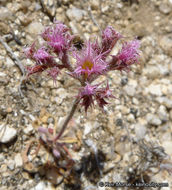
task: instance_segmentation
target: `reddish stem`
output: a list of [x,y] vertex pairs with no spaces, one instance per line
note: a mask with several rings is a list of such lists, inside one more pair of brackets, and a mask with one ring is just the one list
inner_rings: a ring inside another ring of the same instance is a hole
[[76,99],[73,104],[73,105],[69,114],[64,122],[64,123],[61,130],[58,135],[54,138],[54,141],[57,141],[63,134],[65,130],[66,129],[69,122],[72,118],[75,112],[79,102],[78,99]]

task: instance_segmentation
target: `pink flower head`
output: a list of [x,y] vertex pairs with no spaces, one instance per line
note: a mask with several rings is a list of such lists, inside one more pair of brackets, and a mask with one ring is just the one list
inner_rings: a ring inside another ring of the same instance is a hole
[[118,40],[123,37],[122,36],[122,35],[114,30],[112,26],[108,26],[102,33],[102,52],[106,52],[106,54],[107,56],[109,52],[110,53],[113,48]]
[[23,53],[24,51],[25,56],[28,58],[33,58],[33,55],[36,50],[35,47],[35,42],[29,47],[24,48]]
[[120,51],[116,57],[117,59],[118,70],[127,69],[129,69],[129,66],[137,62],[138,62],[139,52],[140,43],[139,40],[133,40],[133,41],[126,43],[128,42],[124,43],[124,44],[121,51]]
[[98,54],[100,54],[102,51],[102,49],[98,41],[98,39],[95,39],[92,43],[91,45],[93,50]]
[[27,72],[27,76],[29,76],[35,73],[39,73],[44,71],[49,68],[55,67],[56,65],[55,60],[54,62],[53,56],[52,56],[46,51],[45,47],[43,47],[39,49],[33,54],[32,58],[36,61],[36,65],[32,66],[33,67],[28,67],[26,68],[28,73]]
[[33,57],[38,64],[49,64],[53,63],[53,56],[52,56],[46,51],[45,47],[43,47],[39,49],[38,48],[37,52],[34,53]]
[[54,82],[55,83],[56,83],[56,79],[59,73],[60,73],[60,69],[58,67],[54,67],[48,71],[48,75],[51,76]]
[[100,107],[103,108],[105,107],[103,106],[109,103],[104,99],[107,98],[105,99],[110,98],[114,98],[116,97],[112,95],[112,91],[109,89],[109,85],[108,82],[106,88],[102,88],[97,90],[96,97],[97,102]]
[[92,106],[93,104],[94,106],[94,101],[96,100],[98,104],[101,108],[104,108],[105,105],[109,103],[104,99],[110,98],[114,98],[114,96],[112,94],[111,90],[109,88],[108,82],[106,88],[99,88],[97,87],[101,84],[93,85],[88,84],[90,83],[86,83],[86,86],[82,88],[81,89],[78,96],[81,101],[82,98],[82,102],[81,105],[85,107],[85,111],[87,112],[88,107]]
[[82,88],[81,89],[79,93],[78,97],[81,101],[82,98],[82,102],[81,105],[85,107],[85,112],[87,112],[88,107],[92,106],[93,104],[94,106],[94,99],[93,99],[96,93],[96,91],[97,85],[93,85],[92,87],[89,83],[86,83],[86,86]]
[[96,54],[98,53],[94,50],[90,41],[88,41],[85,48],[83,48],[81,52],[74,52],[74,56],[76,60],[77,66],[73,73],[72,74],[77,77],[84,76],[82,77],[86,80],[84,81],[89,81],[90,77],[93,75],[99,75],[103,74],[106,70],[107,64],[102,58],[102,54]]
[[43,32],[41,36],[42,36],[45,41],[47,41],[47,44],[51,47],[52,47],[55,53],[58,54],[59,58],[62,58],[63,54],[70,48],[70,46],[72,38],[70,34],[69,35],[67,26],[59,22],[55,22],[56,25],[55,26],[46,28],[44,32]]

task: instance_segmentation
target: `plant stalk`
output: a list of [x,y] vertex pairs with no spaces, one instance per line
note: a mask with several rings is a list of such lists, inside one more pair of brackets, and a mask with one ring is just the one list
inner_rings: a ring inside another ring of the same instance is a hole
[[58,140],[63,134],[65,130],[66,129],[69,122],[73,116],[75,112],[79,102],[78,99],[76,99],[73,104],[71,110],[69,114],[65,120],[60,132],[59,133],[54,139],[54,141]]

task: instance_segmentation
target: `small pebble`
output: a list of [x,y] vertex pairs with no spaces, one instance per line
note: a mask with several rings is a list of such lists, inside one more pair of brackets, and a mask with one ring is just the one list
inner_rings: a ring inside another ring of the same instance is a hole
[[149,88],[146,88],[146,92],[147,90],[150,94],[158,96],[162,96],[162,88],[160,84],[152,84],[147,87]]
[[170,56],[172,56],[172,34],[170,34],[162,36],[162,39],[161,37],[159,43],[161,47],[164,51],[164,52]]
[[8,167],[10,170],[14,170],[15,166],[15,162],[12,160],[8,162]]
[[6,125],[2,125],[4,124],[0,125],[0,142],[3,143],[7,143],[13,140],[17,135],[17,130]]
[[116,123],[115,121],[116,125],[117,126],[123,126],[123,120],[121,119],[116,119]]
[[124,91],[128,94],[126,95],[133,97],[135,95],[136,91],[134,86],[132,85],[127,85],[124,87]]
[[168,121],[169,117],[169,115],[168,114],[165,106],[161,105],[158,109],[158,113],[157,111],[159,118],[160,118],[162,122],[164,122]]
[[1,6],[0,9],[0,21],[9,20],[12,18],[12,14],[10,10],[5,7]]
[[70,9],[68,9],[66,13],[69,19],[72,20],[74,19],[75,20],[78,22],[80,22],[82,19],[85,13],[86,12],[82,10],[74,7]]
[[164,3],[160,3],[159,8],[160,12],[166,15],[170,13],[171,12],[171,8],[168,4]]
[[164,141],[162,145],[164,148],[166,152],[169,156],[172,156],[172,142],[170,141]]
[[17,153],[14,159],[15,161],[16,167],[20,167],[23,166],[23,161],[20,153]]
[[23,131],[26,135],[28,135],[32,134],[33,130],[33,126],[30,124],[26,126]]
[[146,127],[145,126],[138,123],[134,126],[136,136],[138,140],[143,139],[144,139],[144,138],[146,134]]
[[149,114],[146,115],[146,118],[149,124],[153,125],[158,126],[161,124],[161,121],[157,115],[149,113]]
[[31,190],[52,190],[52,188],[50,184],[51,183],[47,183],[47,185],[44,181],[40,181],[34,188],[31,188]]
[[128,78],[126,77],[122,77],[121,80],[121,85],[123,85],[123,86],[127,84],[128,82]]
[[91,131],[92,127],[91,123],[89,122],[87,122],[84,126],[84,137],[86,135]]
[[5,159],[4,155],[1,153],[0,156],[0,162],[3,162]]
[[156,100],[161,104],[165,106],[170,109],[172,108],[172,99],[170,99],[166,97],[157,97]]
[[129,114],[127,117],[127,121],[132,122],[136,121],[135,120],[135,118],[133,114]]
[[34,37],[42,32],[44,29],[43,25],[39,22],[35,21],[31,23],[30,23],[27,28],[27,32]]

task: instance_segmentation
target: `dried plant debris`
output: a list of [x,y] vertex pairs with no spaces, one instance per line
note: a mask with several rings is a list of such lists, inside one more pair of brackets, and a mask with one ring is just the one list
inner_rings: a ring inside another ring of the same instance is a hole
[[[96,154],[93,152],[88,153],[87,156],[83,156],[80,161],[75,161],[71,159],[69,161],[69,159],[66,154],[60,155],[62,156],[58,158],[53,154],[51,149],[45,144],[41,141],[40,145],[40,142],[30,141],[22,155],[23,155],[24,170],[28,172],[29,173],[31,177],[35,177],[36,173],[41,179],[45,179],[49,181],[56,186],[60,185],[63,181],[64,182],[65,188],[68,189],[81,189],[83,181],[82,183],[81,177],[84,175],[91,183],[96,184],[101,179],[103,171],[104,162],[106,161],[106,157],[101,150],[97,150]],[[39,152],[41,148],[41,143],[42,144],[46,150],[48,154],[40,156]],[[44,163],[41,158],[41,157],[46,157]]]
[[[164,148],[158,145],[158,144],[147,142],[143,140],[139,141],[141,142],[138,142],[139,151],[137,154],[138,158],[136,162],[135,162],[131,165],[132,166],[127,168],[127,178],[126,176],[127,183],[134,184],[144,183],[148,183],[151,182],[152,176],[156,175],[159,172],[163,169],[167,170],[170,174],[171,170],[171,167],[172,165],[170,164],[169,157],[165,152]],[[143,189],[146,187],[133,187],[136,189]]]
[[161,146],[159,146],[156,144],[145,142],[143,140],[139,142],[139,147],[140,153],[139,151],[138,155],[141,159],[140,160],[140,164],[139,162],[140,169],[144,170],[142,171],[147,171],[149,169],[153,167],[158,167],[162,161],[168,158],[168,156],[165,152],[164,148]]

